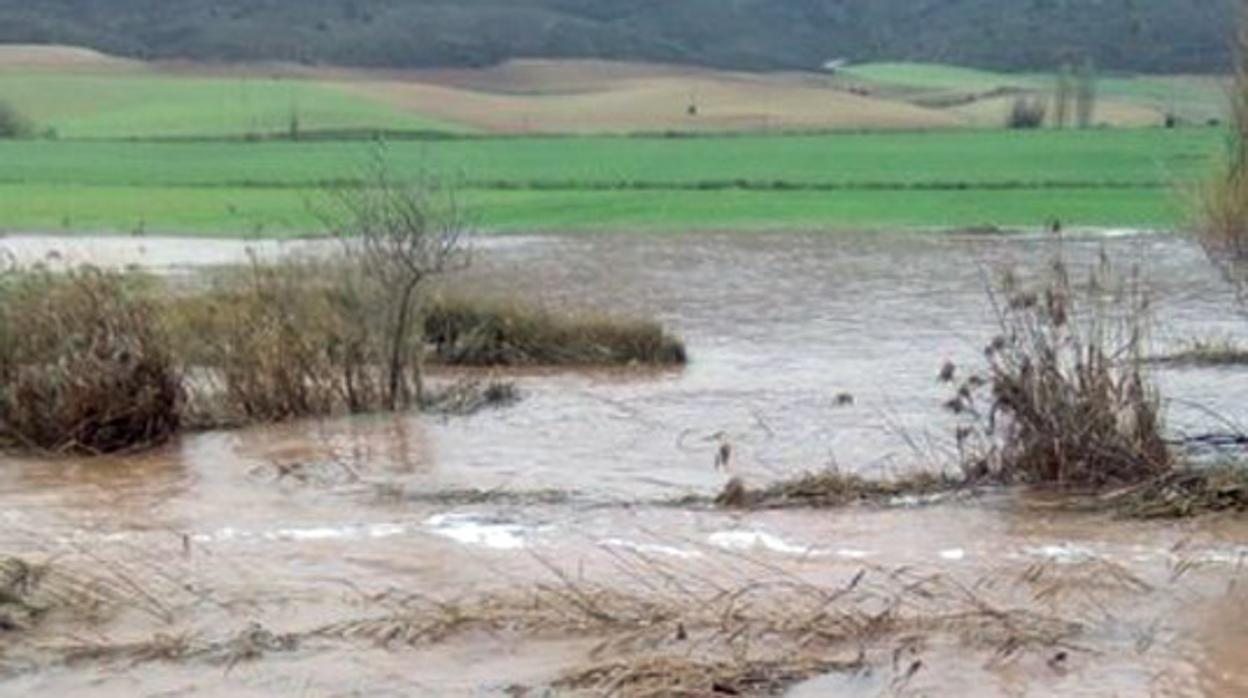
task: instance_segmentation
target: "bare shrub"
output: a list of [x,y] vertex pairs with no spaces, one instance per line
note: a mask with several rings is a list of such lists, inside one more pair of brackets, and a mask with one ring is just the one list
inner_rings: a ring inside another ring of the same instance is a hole
[[471,222],[457,198],[455,189],[444,182],[424,175],[406,181],[395,178],[382,153],[375,159],[361,186],[340,188],[330,193],[330,204],[320,213],[331,231],[342,243],[346,259],[380,287],[370,311],[386,318],[386,372],[383,401],[390,410],[423,402],[423,362],[424,344],[422,316],[427,307],[427,285],[434,276],[467,267],[470,259],[468,243]]
[[1076,287],[1059,249],[1037,288],[1027,288],[1008,272],[990,291],[1002,331],[985,349],[986,366],[958,382],[953,370],[942,371],[942,378],[955,384],[956,395],[946,406],[963,419],[956,436],[972,478],[1097,488],[1139,482],[1170,470],[1172,457],[1163,438],[1160,399],[1143,362],[1147,333],[1148,300],[1136,275],[1118,276],[1104,254],[1083,287]]
[[1038,129],[1044,125],[1048,108],[1042,98],[1017,97],[1014,101],[1007,116],[1006,124],[1009,129]]
[[155,306],[144,298],[145,278],[85,268],[60,274],[40,268],[12,271],[0,277],[0,438],[19,446],[62,452],[100,453],[121,451],[155,444],[170,438],[180,426],[183,401],[182,384]]

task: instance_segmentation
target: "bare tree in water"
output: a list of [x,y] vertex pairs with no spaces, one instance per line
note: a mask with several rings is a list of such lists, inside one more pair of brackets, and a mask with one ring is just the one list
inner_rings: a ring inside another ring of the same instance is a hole
[[470,220],[458,199],[456,189],[444,180],[424,173],[407,178],[397,177],[385,156],[384,148],[378,151],[359,185],[340,187],[329,192],[330,207],[323,216],[334,235],[341,241],[358,285],[372,289],[368,296],[384,321],[380,333],[384,343],[384,403],[391,410],[423,404],[424,315],[430,280],[439,275],[468,267],[470,260]]

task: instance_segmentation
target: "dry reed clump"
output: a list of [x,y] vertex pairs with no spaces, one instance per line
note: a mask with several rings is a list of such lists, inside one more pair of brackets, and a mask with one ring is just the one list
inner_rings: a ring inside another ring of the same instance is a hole
[[85,268],[64,272],[35,268],[10,271],[0,276],[0,439],[15,446],[60,452],[91,453],[118,452],[157,444],[175,435],[181,423],[183,402],[182,380],[156,307],[147,297],[144,277]]
[[268,422],[307,416],[374,411],[382,408],[383,333],[371,311],[371,295],[377,289],[349,267],[325,264],[311,260],[291,260],[273,265],[253,260],[248,266],[221,272],[206,291],[178,299],[169,305],[169,323],[181,358],[194,376],[194,419],[201,424]]
[[472,366],[669,365],[686,363],[687,357],[683,343],[665,332],[657,322],[586,313],[559,314],[533,305],[461,295],[452,295],[435,299],[425,316],[425,333],[434,350],[434,359],[445,365]]
[[1090,273],[1086,287],[1076,288],[1059,250],[1037,290],[1027,289],[1010,273],[990,292],[1002,331],[985,349],[986,367],[957,381],[955,367],[947,366],[940,378],[955,385],[956,395],[946,406],[962,419],[956,437],[970,478],[978,480],[1099,488],[1140,482],[1170,471],[1173,458],[1163,437],[1160,398],[1144,366],[1148,302],[1137,277],[1118,278],[1105,255]]

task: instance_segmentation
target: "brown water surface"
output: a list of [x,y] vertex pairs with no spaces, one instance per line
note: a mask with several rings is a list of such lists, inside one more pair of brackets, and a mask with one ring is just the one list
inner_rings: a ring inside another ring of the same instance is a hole
[[[719,437],[735,444],[731,470],[754,484],[830,465],[874,476],[947,464],[949,424],[936,374],[945,359],[972,363],[995,329],[982,291],[984,271],[1002,263],[1041,263],[1050,244],[1042,238],[960,238],[944,235],[790,235],[598,236],[507,239],[484,246],[473,281],[491,292],[535,295],[554,305],[592,306],[659,317],[688,341],[693,362],[681,371],[530,372],[517,377],[525,399],[514,407],[457,419],[414,415],[315,421],[189,436],[145,456],[82,461],[4,457],[0,472],[0,552],[55,557],[63,565],[130,580],[155,602],[93,626],[59,621],[0,657],[0,695],[139,696],[501,695],[512,685],[539,685],[586,658],[589,643],[563,638],[463,637],[422,649],[386,650],[355,642],[319,642],[227,666],[199,659],[138,663],[118,657],[65,663],[56,646],[150,640],[155,635],[221,640],[258,623],[275,632],[297,632],[375,615],[378,596],[393,591],[450,599],[478,593],[512,593],[555,581],[554,568],[578,580],[629,590],[645,588],[647,571],[724,584],[779,577],[835,588],[864,570],[914,569],[948,578],[1002,602],[1079,619],[1087,631],[1065,660],[1034,652],[1006,662],[953,638],[933,637],[923,649],[922,669],[905,681],[888,663],[871,673],[818,679],[794,689],[792,695],[1248,695],[1248,608],[1240,568],[1248,549],[1248,522],[1233,518],[1144,523],[1056,511],[1040,498],[998,494],[933,504],[913,502],[829,512],[783,511],[743,514],[670,504],[674,498],[715,493],[729,475],[712,468]],[[1143,267],[1156,295],[1156,341],[1163,347],[1193,336],[1247,337],[1230,295],[1193,245],[1167,236],[1095,236],[1074,240],[1067,251],[1077,264],[1093,264],[1099,249]],[[22,238],[2,241],[24,257],[147,265],[165,272],[245,259],[243,243]],[[1248,420],[1248,370],[1184,368],[1160,372],[1173,431],[1201,432]],[[1043,594],[1011,582],[1038,568],[1075,591]],[[1086,590],[1089,565],[1118,570],[1137,582]]]

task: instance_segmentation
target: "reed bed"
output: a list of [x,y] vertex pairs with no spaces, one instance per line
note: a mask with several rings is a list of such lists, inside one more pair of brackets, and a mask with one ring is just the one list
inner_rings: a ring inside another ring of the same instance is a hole
[[0,275],[0,446],[57,453],[95,454],[134,450],[161,444],[184,428],[216,428],[310,417],[366,413],[406,408],[410,403],[393,399],[396,394],[419,396],[412,408],[461,415],[513,402],[520,396],[514,385],[500,377],[472,377],[426,392],[423,383],[423,364],[477,367],[682,364],[685,347],[656,323],[585,312],[561,313],[518,302],[501,303],[461,294],[452,299],[422,298],[412,308],[417,321],[396,325],[384,299],[388,289],[360,265],[316,258],[292,258],[277,262],[252,261],[242,267],[218,270],[189,288],[175,288],[136,271],[112,272],[90,268],[56,271],[43,267],[11,269]]

